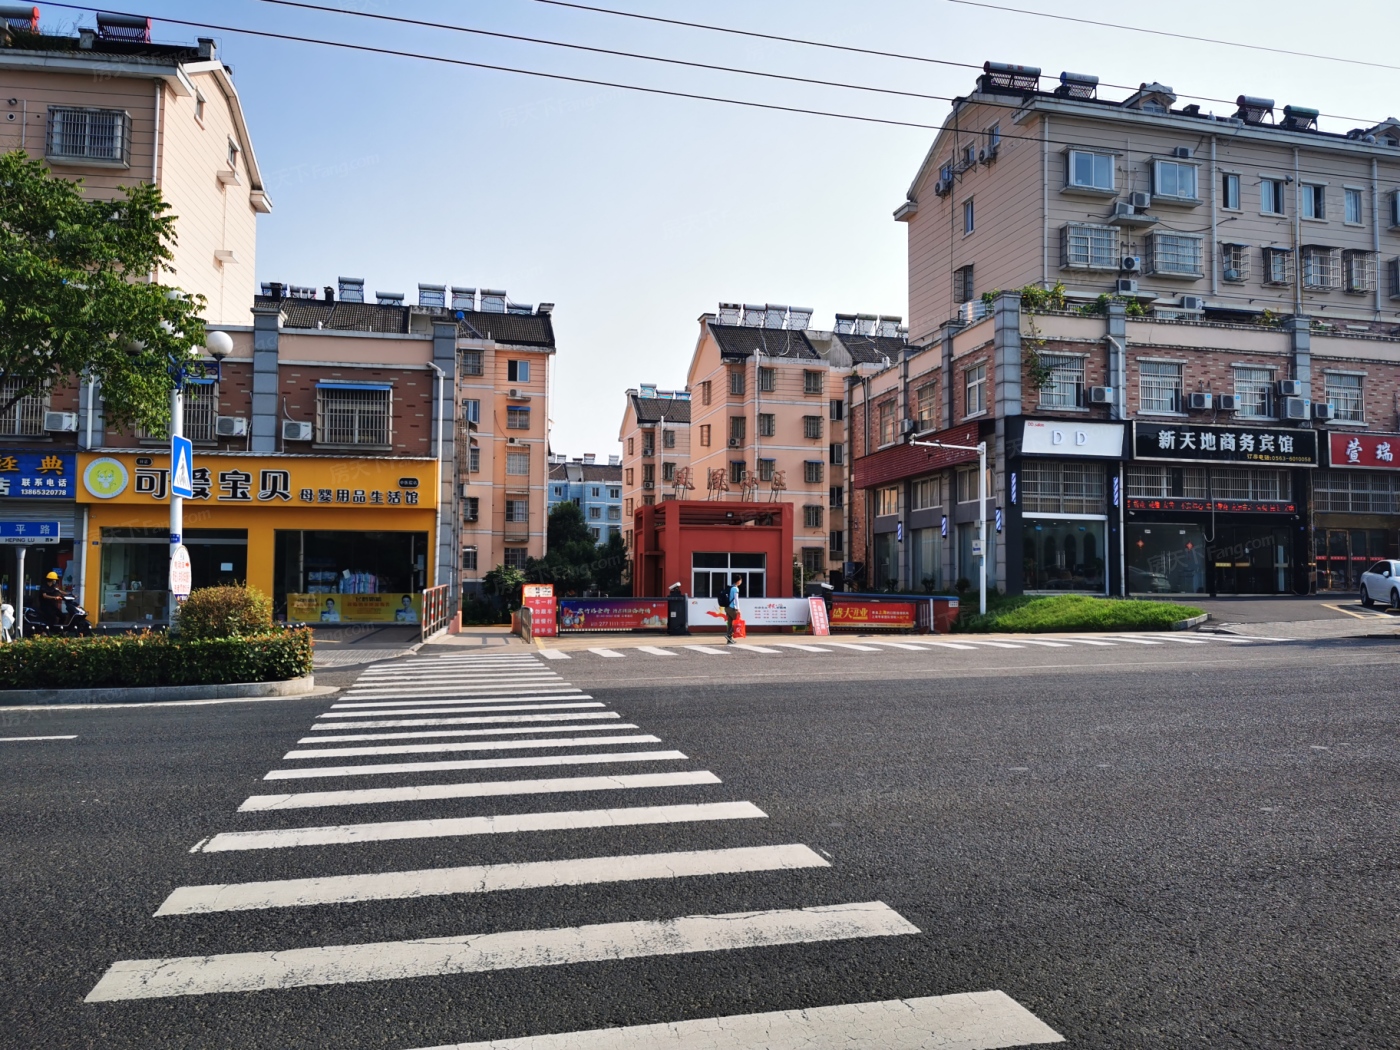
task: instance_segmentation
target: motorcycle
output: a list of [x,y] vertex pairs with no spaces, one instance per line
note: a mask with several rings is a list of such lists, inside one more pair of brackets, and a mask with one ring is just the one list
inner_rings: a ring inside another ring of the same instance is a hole
[[24,608],[24,633],[28,635],[35,634],[71,635],[88,636],[92,634],[92,628],[85,611],[72,596],[66,596],[58,620],[53,626],[45,622],[36,609],[29,607]]

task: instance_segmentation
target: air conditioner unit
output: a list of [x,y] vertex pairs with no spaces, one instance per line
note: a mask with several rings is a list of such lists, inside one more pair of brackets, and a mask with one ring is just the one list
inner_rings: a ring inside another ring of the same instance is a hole
[[78,418],[76,413],[47,411],[43,415],[43,431],[66,433],[76,432],[78,427]]
[[1130,194],[1129,199],[1132,206],[1139,211],[1144,211],[1151,206],[1152,196],[1149,192],[1138,191]]
[[1194,153],[1190,147],[1179,146],[1173,148],[1171,152],[1172,156],[1179,159],[1190,159]]
[[642,488],[645,490],[653,490],[655,487],[655,481],[642,481]]
[[1295,398],[1302,397],[1304,393],[1303,384],[1301,381],[1294,379],[1278,381],[1278,392],[1281,397],[1288,398]]
[[513,437],[507,439],[507,445],[512,446],[521,446],[525,444],[525,440]]
[[1212,394],[1203,392],[1194,392],[1189,394],[1188,403],[1190,410],[1197,411],[1211,410],[1213,399]]
[[1120,270],[1125,273],[1135,273],[1142,271],[1142,261],[1141,257],[1135,256],[1127,256],[1122,258],[1120,265]]
[[1288,397],[1283,400],[1283,418],[1291,420],[1308,420],[1311,415],[1311,402],[1307,399],[1299,397]]
[[950,193],[951,189],[949,183],[943,180],[935,181],[934,190],[936,196],[942,197]]
[[313,437],[313,424],[309,422],[282,420],[282,440],[287,441],[311,441]]
[[1240,408],[1240,399],[1238,395],[1232,394],[1222,394],[1216,396],[1216,408],[1221,411],[1230,412],[1237,412]]
[[1119,295],[1137,295],[1139,288],[1138,281],[1134,279],[1121,278],[1116,280],[1115,287],[1115,293]]
[[1121,201],[1116,201],[1113,207],[1113,218],[1117,219],[1122,218],[1133,218],[1136,214],[1136,209],[1134,205],[1130,203]]
[[1331,403],[1323,402],[1315,402],[1312,406],[1313,419],[1321,421],[1329,421],[1335,419],[1335,411],[1334,407]]
[[736,448],[740,447],[741,443],[738,438],[730,438],[728,443],[728,447],[732,448]]
[[219,437],[246,437],[248,432],[248,421],[246,417],[224,416],[217,416],[215,423],[215,434]]
[[1104,386],[1091,386],[1089,389],[1089,399],[1091,404],[1108,404],[1112,403],[1114,392],[1112,387]]
[[1203,311],[1205,307],[1205,302],[1203,297],[1194,295],[1182,295],[1179,300],[1181,309],[1189,311]]
[[518,399],[520,396],[520,392],[518,388],[510,388],[508,391],[508,397],[514,399]]

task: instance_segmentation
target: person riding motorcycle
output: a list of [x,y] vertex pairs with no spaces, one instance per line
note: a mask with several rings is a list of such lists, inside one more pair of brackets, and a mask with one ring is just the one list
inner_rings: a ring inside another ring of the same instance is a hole
[[51,628],[63,622],[64,605],[68,597],[61,587],[59,574],[50,570],[39,592],[39,614],[44,623]]

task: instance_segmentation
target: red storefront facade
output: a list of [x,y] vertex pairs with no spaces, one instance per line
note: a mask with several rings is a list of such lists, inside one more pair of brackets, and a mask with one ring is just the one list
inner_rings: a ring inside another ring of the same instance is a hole
[[717,597],[726,581],[737,575],[744,578],[743,598],[793,596],[793,505],[789,503],[759,503],[670,500],[639,508],[635,514],[632,571],[634,596],[664,596],[677,581],[685,594],[695,597]]

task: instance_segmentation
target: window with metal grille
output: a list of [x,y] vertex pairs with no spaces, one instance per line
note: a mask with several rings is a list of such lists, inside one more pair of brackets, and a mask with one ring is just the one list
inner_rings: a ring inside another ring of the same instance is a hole
[[773,479],[775,467],[775,460],[770,458],[762,458],[757,461],[758,475],[758,479],[763,482],[769,482]]
[[730,418],[730,422],[729,435],[731,442],[737,442],[742,443],[746,438],[746,418],[742,416],[735,416]]
[[1202,274],[1202,237],[1194,234],[1166,233],[1152,233],[1151,271],[1156,274],[1197,275]]
[[731,461],[729,465],[729,481],[731,485],[741,484],[743,481],[747,472],[744,462],[740,461]]
[[898,486],[885,486],[876,491],[876,516],[898,515],[899,511],[900,499],[900,490]]
[[676,473],[676,464],[673,462],[666,462],[662,464],[662,480],[666,482],[674,482]]
[[480,376],[484,374],[483,352],[479,350],[462,350],[461,355],[461,362],[463,375]]
[[526,569],[528,558],[528,550],[524,547],[504,547],[504,564],[506,568],[522,570]]
[[929,382],[916,387],[914,394],[914,413],[919,431],[934,430],[937,426],[937,418],[936,383]]
[[804,528],[819,528],[823,527],[824,517],[824,508],[819,505],[804,505],[803,510]]
[[0,386],[0,434],[11,436],[35,436],[43,434],[43,417],[49,401],[46,396],[26,395],[10,406],[10,401],[16,397],[23,385],[20,380],[5,380]]
[[1042,368],[1047,370],[1046,379],[1039,389],[1039,406],[1047,408],[1082,407],[1085,375],[1085,357],[1077,355],[1066,355],[1041,353],[1039,357]]
[[1343,421],[1364,422],[1365,418],[1363,398],[1363,376],[1358,374],[1324,372],[1326,401],[1332,405],[1335,419]]
[[825,552],[820,548],[802,548],[802,567],[805,573],[821,573],[825,568]]
[[476,571],[478,568],[478,549],[475,547],[468,547],[462,549],[461,569],[468,571]]
[[1312,470],[1312,491],[1316,510],[1361,513],[1400,514],[1400,478],[1385,472]]
[[317,387],[317,440],[319,444],[388,446],[391,442],[391,421],[392,389],[387,387],[321,385]]
[[911,510],[923,510],[935,508],[941,506],[941,478],[935,476],[917,480],[911,484]]
[[653,431],[647,430],[642,433],[643,440],[642,457],[653,457],[655,453],[655,436]]
[[711,447],[711,424],[703,424],[699,426],[699,443],[701,447]]
[[674,449],[676,446],[676,431],[669,429],[667,429],[662,432],[663,441],[661,446],[665,449]]
[[1101,464],[1068,462],[1045,460],[1026,460],[1023,464],[1020,482],[1020,488],[1023,511],[1028,513],[1101,514],[1106,512],[1104,469]]
[[642,476],[644,485],[649,485],[654,484],[655,474],[655,468],[654,464],[644,464]]
[[1263,280],[1265,284],[1274,285],[1288,285],[1292,283],[1293,274],[1291,249],[1271,248],[1263,248],[1264,270]]
[[1330,289],[1338,286],[1337,250],[1328,247],[1316,246],[1305,246],[1302,250],[1302,283],[1305,288],[1322,289]]
[[479,446],[473,446],[469,448],[468,465],[468,469],[469,473],[479,473],[481,468],[480,465],[480,450]]
[[759,367],[757,370],[758,382],[758,388],[760,392],[774,392],[776,385],[775,369],[768,367]]
[[953,294],[955,303],[959,304],[970,301],[975,298],[974,265],[966,265],[955,270],[953,274],[954,285]]
[[[182,395],[183,410],[182,421],[182,436],[196,442],[213,442],[216,438],[216,423],[218,404],[218,393],[213,381],[190,381],[185,384]],[[151,428],[139,427],[135,435],[142,440],[157,440],[166,438],[168,434],[164,427]]]
[[124,111],[74,107],[51,107],[49,111],[46,141],[46,157],[57,160],[84,160],[125,165],[129,163],[129,119]]
[[624,500],[624,513],[630,518],[634,513],[635,502],[633,497],[629,497]]
[[818,484],[823,481],[824,469],[824,464],[820,461],[813,461],[809,460],[804,462],[804,482],[807,484]]
[[1237,415],[1247,417],[1272,418],[1274,414],[1273,396],[1274,392],[1273,370],[1265,367],[1237,367],[1233,369],[1234,391],[1238,401]]
[[1222,277],[1225,281],[1233,283],[1242,283],[1248,281],[1250,274],[1250,257],[1247,245],[1226,242],[1221,245],[1222,265]]
[[820,415],[808,415],[803,417],[803,426],[804,438],[811,439],[819,439],[823,436],[822,419]]
[[507,453],[506,460],[506,475],[529,476],[530,458],[528,451],[512,451]]
[[775,415],[770,413],[759,413],[757,431],[759,437],[771,437],[775,435]]
[[803,393],[809,395],[821,395],[824,390],[824,377],[822,372],[814,370],[803,370]]
[[507,429],[520,430],[528,430],[530,426],[530,409],[527,407],[507,406]]
[[829,406],[829,418],[833,421],[839,421],[844,419],[844,401],[840,399],[831,399]]
[[630,435],[627,439],[626,449],[628,457],[629,456],[635,455],[635,438]]
[[1362,250],[1345,250],[1342,254],[1342,265],[1343,287],[1345,291],[1357,294],[1374,292],[1376,285],[1376,257],[1373,252]]
[[1153,196],[1169,200],[1194,201],[1198,200],[1198,168],[1195,164],[1164,160],[1156,160],[1154,164]]
[[986,411],[986,363],[981,363],[964,370],[964,415],[969,416],[981,413]]
[[729,373],[729,391],[731,395],[740,396],[744,395],[745,391],[745,376],[742,368],[732,368]]
[[1140,388],[1140,410],[1144,412],[1179,412],[1181,408],[1182,382],[1182,365],[1178,363],[1140,361],[1139,366]]
[[528,499],[506,499],[505,504],[505,521],[509,523],[523,523],[529,521],[529,506]]
[[1118,270],[1120,262],[1119,232],[1116,227],[1092,224],[1071,223],[1062,227],[1062,267],[1073,269],[1105,269]]

